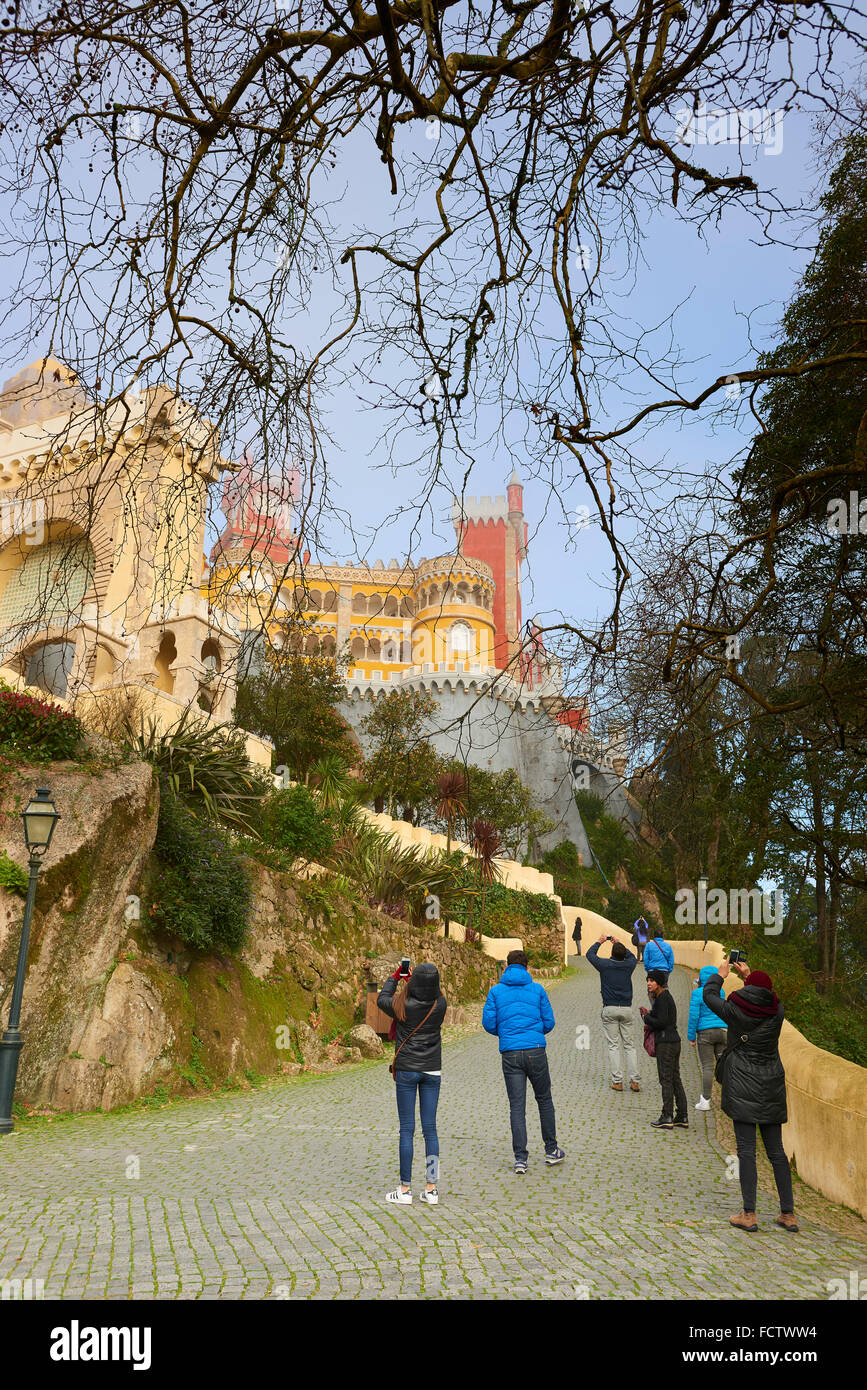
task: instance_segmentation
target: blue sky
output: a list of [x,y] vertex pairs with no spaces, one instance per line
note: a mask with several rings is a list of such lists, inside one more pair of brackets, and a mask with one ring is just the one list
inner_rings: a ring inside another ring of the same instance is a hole
[[[761,224],[742,210],[727,210],[717,225],[708,224],[701,235],[665,204],[644,228],[643,261],[621,299],[620,310],[643,329],[666,319],[679,304],[674,326],[678,351],[693,365],[680,371],[679,382],[685,390],[752,364],[747,315],[751,318],[753,340],[758,348],[772,341],[781,315],[810,256],[815,240],[815,217],[781,217],[776,233],[792,245],[763,244]],[[597,586],[611,575],[607,545],[596,527],[571,531],[558,505],[553,507],[545,482],[528,476],[519,448],[477,447],[467,494],[502,494],[514,464],[522,476],[531,543],[524,587],[524,614],[565,612],[585,620],[605,607]],[[387,451],[376,441],[382,414],[363,407],[372,392],[347,385],[335,396],[329,422],[336,446],[330,462],[359,539],[358,551],[371,560],[405,556],[408,531],[406,520],[382,524],[390,509],[412,493],[412,476],[400,471],[394,478],[386,465]],[[731,409],[725,425],[712,430],[707,419],[668,417],[634,445],[637,456],[652,464],[663,457],[698,469],[724,469],[752,433],[747,416],[740,431]],[[756,180],[789,207],[813,206],[822,181],[816,168],[809,120],[803,113],[786,114],[782,153],[767,155],[761,147],[745,150],[745,162]],[[347,197],[356,221],[380,221],[390,205],[385,171],[376,159],[361,152],[361,164]],[[424,521],[412,553],[418,558],[452,548],[453,538],[443,491],[438,529]],[[612,422],[632,411],[616,379],[603,391],[604,412]],[[701,163],[738,170],[736,146],[702,149]],[[625,247],[609,246],[603,272],[615,290],[620,289]],[[333,559],[352,559],[350,539],[330,527]],[[578,484],[564,498],[570,513],[590,500],[589,493]],[[413,441],[403,437],[396,457],[411,459]],[[360,185],[367,203],[356,201]],[[320,317],[314,304],[310,322]]]

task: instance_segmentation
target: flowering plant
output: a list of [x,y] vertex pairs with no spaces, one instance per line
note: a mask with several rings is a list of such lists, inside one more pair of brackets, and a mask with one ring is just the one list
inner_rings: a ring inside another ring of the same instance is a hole
[[57,760],[74,757],[82,737],[83,730],[79,719],[55,705],[10,689],[0,688],[0,752],[21,757],[34,757],[38,759]]

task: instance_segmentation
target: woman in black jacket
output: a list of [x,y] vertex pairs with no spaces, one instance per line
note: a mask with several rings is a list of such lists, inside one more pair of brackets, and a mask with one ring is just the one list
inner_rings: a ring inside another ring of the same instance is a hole
[[784,1015],[783,1007],[774,992],[770,976],[760,971],[752,971],[741,961],[732,967],[744,982],[742,989],[732,991],[726,1000],[720,998],[721,987],[731,968],[726,961],[703,988],[704,1004],[727,1024],[728,1032],[722,1087],[721,1106],[734,1125],[744,1211],[730,1218],[731,1225],[751,1233],[758,1230],[755,1211],[757,1182],[756,1155],[756,1125],[760,1129],[764,1146],[773,1169],[781,1210],[775,1222],[791,1233],[799,1230],[795,1219],[791,1170],[782,1142],[781,1126],[787,1121],[785,1074],[778,1046]]
[[400,1129],[399,1138],[400,1186],[385,1196],[387,1201],[401,1205],[412,1204],[411,1181],[416,1092],[418,1092],[419,1108],[426,1153],[426,1185],[419,1198],[430,1205],[438,1204],[439,1143],[436,1127],[436,1115],[441,1083],[441,1030],[448,1002],[441,990],[438,970],[432,963],[420,963],[408,978],[405,993],[394,997],[400,973],[387,980],[378,997],[378,1007],[396,1020],[396,1045],[394,1075]]
[[659,1129],[690,1128],[686,1112],[687,1100],[679,1069],[681,1042],[677,1026],[677,1011],[675,1002],[667,987],[668,975],[663,970],[653,969],[647,974],[647,987],[653,1008],[649,1011],[643,1007],[639,1009],[645,1025],[653,1031],[655,1038],[657,1068],[662,1094],[662,1114],[651,1126]]

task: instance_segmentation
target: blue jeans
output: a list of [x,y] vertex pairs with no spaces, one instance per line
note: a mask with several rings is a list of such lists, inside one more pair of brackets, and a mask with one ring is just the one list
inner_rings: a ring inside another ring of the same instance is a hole
[[436,1125],[436,1114],[441,1084],[441,1077],[419,1072],[395,1070],[395,1088],[399,1120],[399,1154],[401,1183],[407,1186],[411,1183],[416,1092],[418,1092],[421,1126],[425,1142],[426,1164],[426,1181],[437,1183],[439,1170],[439,1146]]
[[531,1049],[501,1053],[502,1068],[510,1106],[510,1119],[515,1162],[526,1162],[528,1157],[525,1108],[527,1079],[531,1083],[538,1108],[545,1153],[552,1154],[557,1148],[555,1117],[546,1049],[538,1047]]

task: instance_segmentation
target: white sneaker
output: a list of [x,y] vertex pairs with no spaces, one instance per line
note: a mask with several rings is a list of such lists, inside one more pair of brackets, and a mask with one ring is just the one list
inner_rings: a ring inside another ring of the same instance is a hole
[[386,1201],[390,1203],[401,1205],[411,1205],[413,1200],[412,1191],[404,1192],[400,1186],[398,1188],[386,1194]]
[[700,1111],[708,1111],[712,1108],[710,1100],[701,1096],[699,1102],[696,1103],[695,1108]]
[[429,1205],[437,1205],[439,1200],[437,1188],[432,1190],[422,1189],[419,1194],[419,1199]]

